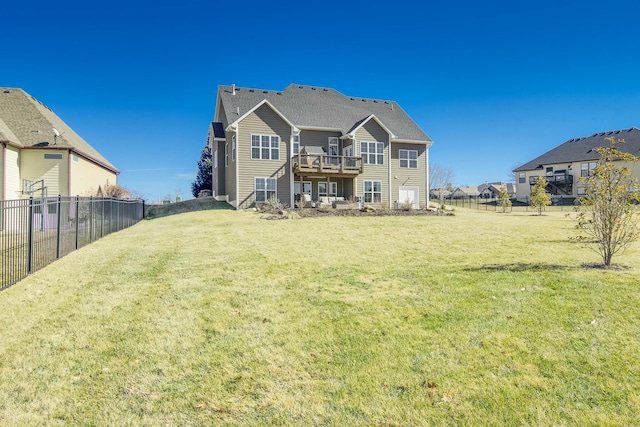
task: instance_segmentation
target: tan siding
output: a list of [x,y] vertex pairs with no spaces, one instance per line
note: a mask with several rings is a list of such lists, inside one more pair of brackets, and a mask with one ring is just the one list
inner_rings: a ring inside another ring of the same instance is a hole
[[[290,178],[289,147],[291,131],[291,127],[267,105],[263,105],[240,122],[238,128],[239,198],[239,207],[247,207],[254,203],[254,177],[277,177],[277,196],[280,201],[290,206],[292,205],[290,198]],[[251,134],[272,135],[280,136],[280,145],[279,160],[251,160],[251,138]]]
[[[83,196],[96,194],[99,186],[104,191],[108,183],[111,185],[117,185],[117,175],[74,153],[71,153],[72,158],[70,163],[71,177],[70,195],[74,196],[78,195]],[[73,157],[77,158],[77,162],[73,161]]]
[[16,199],[20,198],[21,185],[20,168],[20,151],[18,148],[7,146],[6,151],[6,158],[2,164],[6,165],[6,169],[3,173],[7,180],[3,184],[6,192],[4,197],[8,200]]
[[[426,198],[427,194],[426,187],[426,145],[419,144],[392,143],[391,157],[392,193],[392,202],[404,203],[399,198],[399,186],[419,187],[419,195],[420,205],[426,205]],[[400,168],[399,153],[400,150],[418,150],[418,156],[417,169]]]
[[[52,196],[60,195],[68,197],[68,154],[66,151],[58,150],[23,149],[21,153],[21,178],[33,181],[44,180],[44,184],[47,188],[47,195]],[[44,154],[62,154],[62,159],[44,159]]]
[[357,196],[363,196],[363,181],[368,180],[382,181],[382,204],[388,206],[389,202],[389,136],[384,129],[373,120],[370,120],[363,126],[356,131],[356,155],[361,155],[360,148],[360,143],[365,141],[372,142],[384,142],[384,165],[378,165],[364,164],[364,172],[358,177],[357,184]]
[[[238,197],[236,193],[236,175],[236,170],[238,166],[238,156],[235,161],[233,159],[233,137],[234,133],[229,132],[226,136],[226,140],[229,159],[228,165],[225,169],[225,184],[229,202],[235,206],[237,206]],[[224,143],[222,152],[223,158],[223,164],[225,164],[224,155],[225,150]],[[237,157],[239,153],[236,154]]]

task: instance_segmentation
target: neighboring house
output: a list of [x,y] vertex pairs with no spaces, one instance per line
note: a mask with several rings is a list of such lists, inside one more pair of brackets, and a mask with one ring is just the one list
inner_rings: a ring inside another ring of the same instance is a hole
[[447,198],[451,198],[451,191],[447,189],[443,188],[435,188],[430,190],[430,198],[432,199],[439,200]]
[[410,200],[415,207],[428,205],[428,151],[432,141],[404,111],[396,102],[346,96],[333,89],[292,84],[282,91],[219,86],[214,119],[210,126],[208,140],[212,149],[213,163],[213,193],[216,198],[227,200],[238,209],[266,202],[269,198],[274,197],[287,206],[293,206],[300,199],[317,201],[325,197],[339,197],[392,207]]
[[21,89],[15,88],[0,88],[0,200],[6,200],[30,197],[44,197],[86,195],[112,184],[117,184],[118,170],[60,119],[52,110]]
[[[577,197],[585,194],[585,189],[579,177],[587,176],[596,167],[596,163],[601,158],[596,148],[609,146],[609,142],[605,138],[613,137],[617,140],[625,140],[618,147],[621,151],[628,152],[637,156],[640,155],[640,130],[633,127],[628,129],[596,133],[591,136],[571,139],[553,149],[515,169],[517,184],[516,198],[524,201],[528,200],[533,186],[542,175],[548,183],[547,191],[554,196],[560,196]],[[634,176],[640,178],[640,164],[629,165]]]
[[501,190],[505,187],[509,197],[515,197],[516,193],[515,184],[513,183],[495,182],[490,183],[485,183],[478,186],[478,193],[479,197],[486,198],[498,198]]
[[458,187],[452,192],[451,197],[452,198],[456,199],[465,198],[474,198],[478,196],[478,187],[476,186],[465,186],[463,187]]

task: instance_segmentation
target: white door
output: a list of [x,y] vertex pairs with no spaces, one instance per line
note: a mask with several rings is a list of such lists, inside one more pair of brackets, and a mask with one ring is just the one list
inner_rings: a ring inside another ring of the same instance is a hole
[[400,186],[399,189],[399,196],[398,203],[400,207],[409,200],[412,204],[413,208],[419,208],[419,187],[404,187]]

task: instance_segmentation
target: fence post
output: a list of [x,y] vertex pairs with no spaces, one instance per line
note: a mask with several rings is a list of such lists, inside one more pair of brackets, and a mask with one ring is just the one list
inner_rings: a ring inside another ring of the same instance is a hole
[[61,229],[60,231],[61,226],[61,196],[59,193],[57,200],[57,219],[56,242],[56,259],[60,259]]
[[89,243],[93,242],[92,241],[93,235],[93,196],[90,196],[90,202],[89,221]]
[[76,196],[75,199],[75,247],[76,251],[78,249],[78,245],[79,221],[79,196]]
[[27,256],[27,271],[29,275],[32,271],[33,246],[33,196],[30,196],[29,200],[28,209],[28,233]]

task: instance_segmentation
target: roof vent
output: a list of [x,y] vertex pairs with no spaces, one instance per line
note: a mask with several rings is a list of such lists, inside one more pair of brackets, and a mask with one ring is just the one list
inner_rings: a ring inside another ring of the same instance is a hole
[[360,100],[363,102],[366,102],[366,100],[364,99]]
[[324,87],[323,91],[326,92],[329,90],[325,88]]
[[351,98],[349,99],[353,101],[354,99],[355,98]]
[[373,100],[374,103],[378,103],[378,101],[377,100]]
[[298,86],[298,88],[302,89],[304,87],[302,86]]
[[277,95],[282,95],[282,92],[277,92]]
[[313,90],[316,90],[316,88],[314,87],[310,88]]
[[232,84],[232,95],[236,95],[236,89],[235,84]]
[[252,89],[248,89],[250,90],[248,91],[253,93],[255,91]]
[[236,107],[236,113],[238,116],[240,112],[240,108],[238,107]]
[[5,90],[4,93],[10,93],[10,91],[9,90]]

